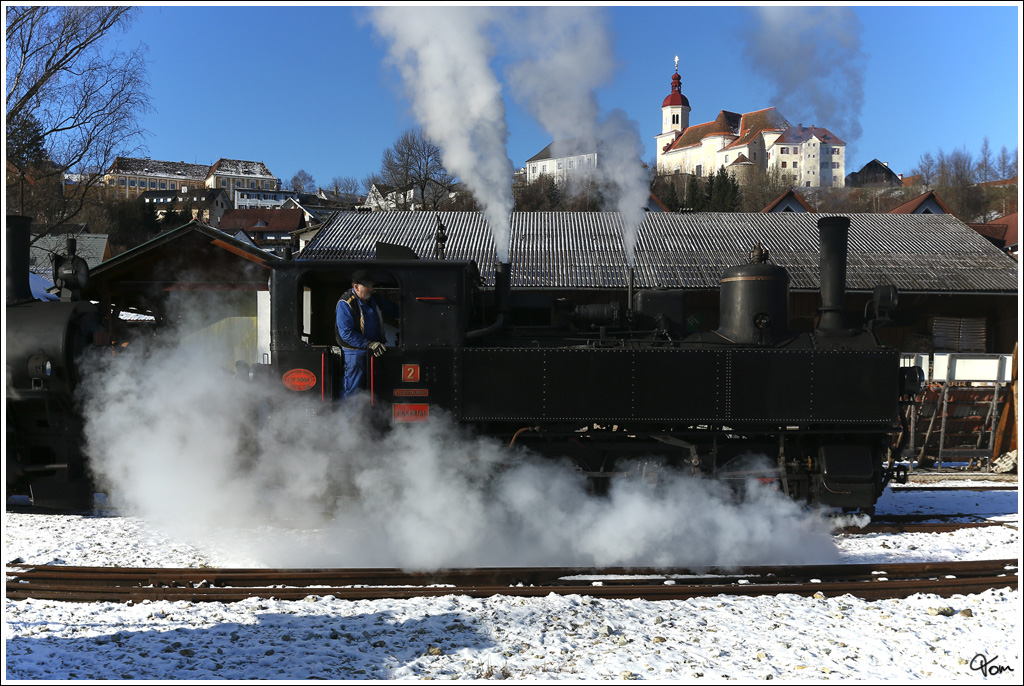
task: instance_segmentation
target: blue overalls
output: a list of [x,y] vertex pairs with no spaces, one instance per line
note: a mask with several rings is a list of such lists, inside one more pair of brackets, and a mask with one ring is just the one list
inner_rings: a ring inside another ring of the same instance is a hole
[[[367,346],[372,342],[385,342],[385,334],[382,319],[382,303],[372,294],[368,302],[363,302],[350,289],[340,299],[336,308],[336,327],[338,342],[343,352],[344,365],[342,397],[346,398],[366,389],[367,363]],[[385,299],[383,303],[383,308],[389,316],[397,316],[398,312],[397,306]]]

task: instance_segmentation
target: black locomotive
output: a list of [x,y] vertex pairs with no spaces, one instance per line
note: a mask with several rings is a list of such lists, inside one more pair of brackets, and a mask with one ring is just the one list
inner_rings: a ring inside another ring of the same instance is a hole
[[100,312],[91,302],[80,300],[79,293],[87,282],[88,269],[83,259],[75,255],[74,238],[69,241],[68,256],[55,256],[53,266],[54,282],[62,287],[62,300],[53,302],[34,298],[29,281],[29,247],[31,218],[7,216],[6,379],[7,430],[6,473],[8,492],[28,492],[36,506],[79,509],[92,505],[93,489],[83,452],[82,417],[75,404],[75,390],[80,378],[78,359],[88,347],[108,344]]
[[401,306],[396,343],[381,357],[371,359],[369,401],[397,422],[428,421],[438,410],[483,432],[546,454],[569,456],[598,488],[615,476],[650,475],[652,469],[683,468],[697,474],[775,480],[790,497],[824,505],[870,511],[888,481],[901,474],[893,459],[894,437],[900,429],[900,403],[920,389],[921,371],[901,368],[899,351],[881,345],[874,332],[897,303],[893,286],[877,287],[864,326],[850,328],[843,308],[848,217],[825,217],[820,220],[822,304],[816,330],[798,334],[789,330],[787,271],[768,262],[765,250],[754,249],[750,263],[727,269],[721,280],[721,326],[717,330],[682,336],[685,309],[682,291],[641,290],[630,294],[627,307],[620,303],[576,305],[552,294],[543,324],[528,316],[509,287],[511,265],[496,264],[493,289],[484,289],[474,262],[417,259],[390,246],[378,246],[377,261],[285,259],[271,276],[271,363],[268,375],[297,393],[311,394],[328,405],[338,399],[342,360],[333,346],[334,306],[356,270],[370,270],[379,287]]
[[[475,262],[417,258],[411,250],[380,244],[374,260],[316,260],[287,258],[271,264],[271,356],[269,364],[252,365],[250,374],[334,409],[339,405],[343,361],[335,344],[333,309],[357,270],[369,270],[381,291],[400,306],[396,341],[370,364],[368,401],[393,423],[429,421],[440,413],[484,433],[547,455],[570,457],[600,491],[613,477],[651,477],[663,469],[681,469],[700,476],[770,479],[794,499],[831,506],[870,511],[888,481],[901,474],[894,458],[903,402],[920,388],[921,370],[901,367],[899,351],[880,345],[874,331],[896,304],[895,288],[877,287],[862,326],[849,327],[843,307],[848,218],[827,216],[820,220],[822,302],[815,330],[801,333],[790,331],[788,274],[756,247],[749,263],[727,269],[721,279],[720,328],[686,336],[683,291],[638,289],[621,302],[576,304],[552,292],[539,308],[535,293],[528,300],[510,288],[511,264],[495,264],[493,287],[485,287]],[[27,282],[28,223],[9,216],[9,241],[20,232],[25,246],[9,245],[9,255],[24,253],[24,263],[8,264],[7,335],[7,487],[29,487],[35,504],[68,507],[86,506],[92,493],[75,400],[77,355],[90,346],[106,344],[101,311],[76,297],[88,274],[73,256],[56,260],[54,274],[66,297],[59,303],[33,300]]]

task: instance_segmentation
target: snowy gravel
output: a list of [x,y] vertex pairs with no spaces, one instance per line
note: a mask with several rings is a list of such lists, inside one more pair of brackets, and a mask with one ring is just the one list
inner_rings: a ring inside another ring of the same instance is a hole
[[[149,602],[137,604],[5,601],[6,680],[109,679],[516,679],[787,680],[974,680],[1013,682],[1020,669],[1020,598],[1017,590],[1004,589],[964,596],[919,595],[903,600],[867,602],[850,596],[814,599],[787,595],[750,598],[724,596],[678,601],[603,600],[584,596],[551,596],[542,599],[446,597],[408,600],[346,601],[312,595],[302,601],[250,600],[234,603]],[[175,541],[136,517],[20,514],[9,512],[4,515],[4,560],[51,564],[190,567],[238,565],[237,556],[202,541]],[[842,561],[863,562],[1019,558],[1018,495],[1010,492],[972,493],[885,493],[878,512],[960,512],[1013,525],[965,530],[951,534],[841,535],[834,539]]]

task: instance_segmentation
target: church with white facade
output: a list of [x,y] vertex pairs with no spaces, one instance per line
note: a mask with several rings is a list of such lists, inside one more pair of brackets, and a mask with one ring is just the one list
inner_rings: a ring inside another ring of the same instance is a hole
[[660,174],[684,173],[710,177],[724,166],[742,186],[752,174],[777,168],[783,180],[795,187],[843,186],[845,178],[845,142],[823,127],[792,125],[773,107],[743,114],[722,110],[714,120],[690,126],[689,120],[691,109],[688,99],[681,93],[681,80],[676,57],[676,70],[673,76],[669,95],[663,100],[661,133],[657,135],[657,167]]

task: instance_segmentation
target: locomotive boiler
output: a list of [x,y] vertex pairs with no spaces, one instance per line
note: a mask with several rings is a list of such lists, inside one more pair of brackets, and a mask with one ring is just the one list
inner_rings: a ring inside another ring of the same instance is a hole
[[62,286],[63,298],[59,301],[47,301],[34,298],[29,281],[29,247],[31,218],[18,216],[7,216],[6,378],[7,430],[6,472],[8,493],[27,492],[37,506],[79,509],[92,507],[93,487],[83,449],[82,415],[76,405],[75,390],[81,377],[78,365],[81,354],[92,345],[104,345],[104,330],[98,309],[90,302],[79,299],[78,294],[88,278],[88,269],[83,259],[76,257],[73,238],[69,247],[69,257],[55,257],[53,271],[56,284]]
[[419,260],[397,248],[375,260],[284,260],[271,275],[271,361],[268,375],[291,390],[330,405],[338,401],[343,361],[333,344],[334,306],[356,270],[369,270],[381,290],[401,306],[396,335],[383,356],[369,359],[370,387],[366,399],[396,423],[430,421],[439,411],[484,433],[547,455],[569,457],[601,490],[612,479],[681,469],[694,475],[772,480],[792,498],[822,505],[871,511],[887,482],[902,475],[893,458],[902,401],[919,390],[920,371],[901,369],[899,351],[882,345],[874,332],[897,304],[893,286],[876,287],[862,326],[850,326],[844,306],[848,217],[824,217],[819,221],[821,305],[814,331],[791,332],[788,311],[788,274],[759,245],[752,250],[749,263],[726,269],[721,279],[720,328],[684,336],[685,308],[682,291],[642,290],[629,294],[628,301],[577,305],[551,293],[546,322],[525,315],[510,284],[512,264],[496,264],[493,289],[484,288],[474,262]]

